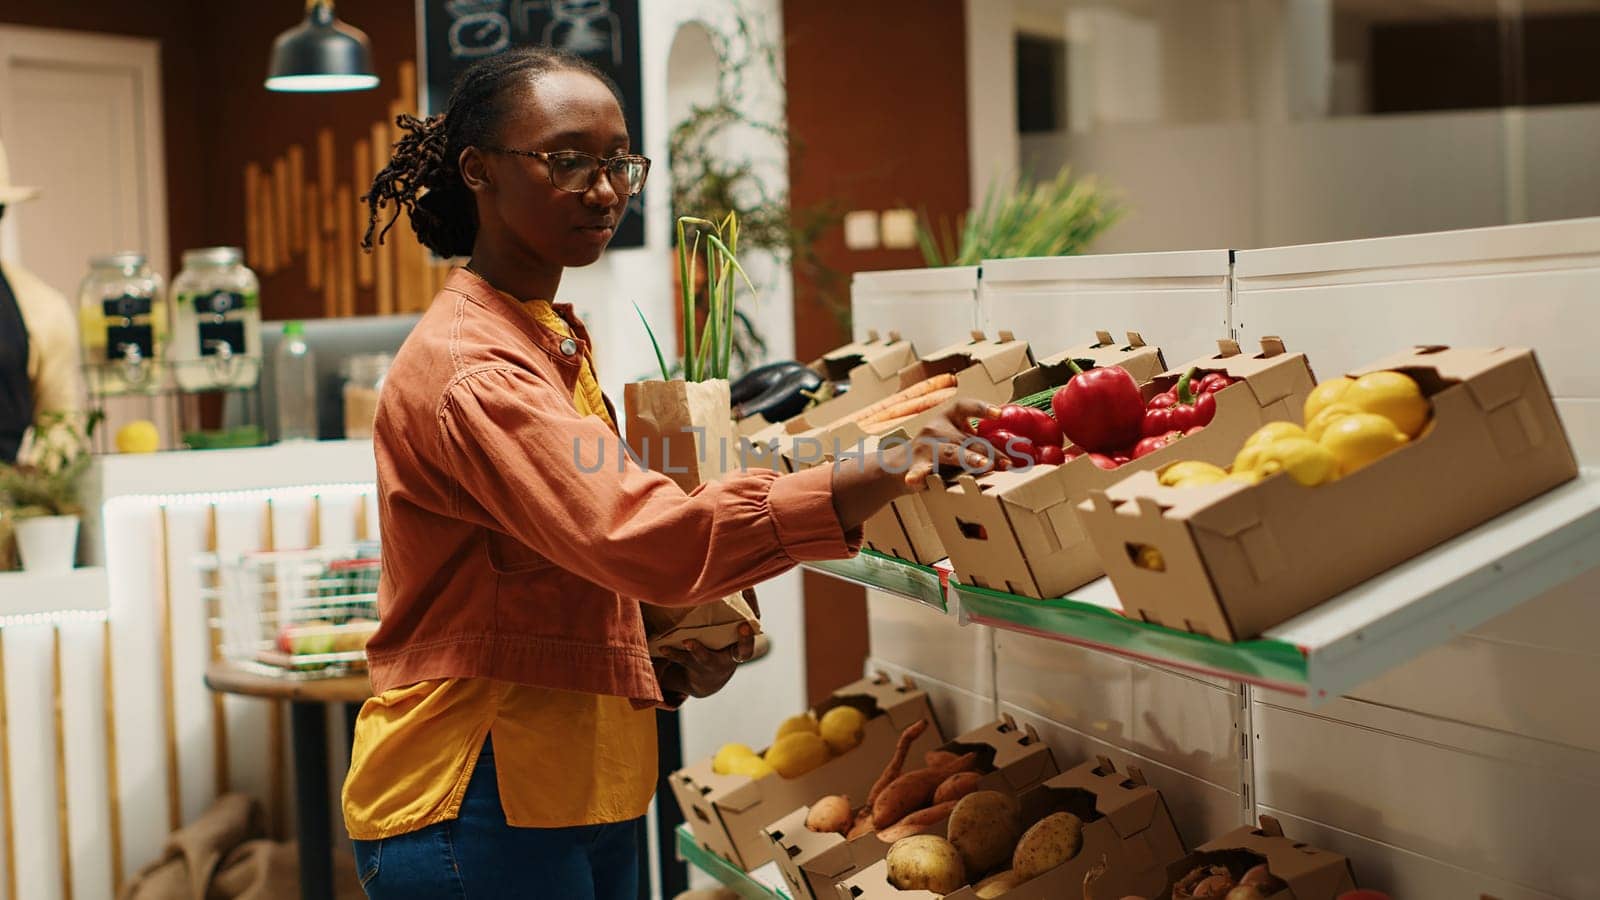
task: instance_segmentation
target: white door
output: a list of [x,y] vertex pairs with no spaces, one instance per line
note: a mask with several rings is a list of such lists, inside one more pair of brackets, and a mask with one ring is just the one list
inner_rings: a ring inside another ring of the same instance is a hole
[[43,188],[38,200],[6,211],[0,254],[23,265],[68,297],[73,297],[91,256],[126,249],[146,252],[158,271],[169,275],[160,84],[159,46],[156,41],[31,28],[0,27],[0,138],[9,154],[13,181]]

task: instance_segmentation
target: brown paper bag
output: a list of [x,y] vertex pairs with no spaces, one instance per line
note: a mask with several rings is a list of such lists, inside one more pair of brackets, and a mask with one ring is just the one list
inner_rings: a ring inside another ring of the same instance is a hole
[[[633,453],[646,468],[668,475],[687,492],[701,484],[714,481],[739,467],[738,435],[732,419],[729,384],[726,380],[695,382],[678,380],[631,383],[625,386],[624,398],[626,437]],[[716,651],[737,643],[739,625],[748,623],[760,634],[760,622],[743,598],[736,594],[715,602],[687,608],[641,604],[651,652],[693,639]]]
[[14,529],[14,521],[10,510],[0,508],[0,572],[10,571],[18,567],[18,562]]

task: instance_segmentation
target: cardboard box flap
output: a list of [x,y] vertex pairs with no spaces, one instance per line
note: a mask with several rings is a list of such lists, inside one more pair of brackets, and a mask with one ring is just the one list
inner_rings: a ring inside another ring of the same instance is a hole
[[[835,380],[846,376],[853,388],[866,381],[887,382],[895,379],[899,372],[916,361],[915,347],[908,341],[899,339],[897,333],[889,343],[862,346],[852,353],[835,358],[824,357],[822,363],[827,370],[824,374]],[[849,364],[852,357],[857,361],[839,376],[832,373]]]
[[1259,828],[1243,826],[1202,845],[1189,857],[1174,866],[1175,878],[1185,873],[1176,871],[1179,867],[1190,864],[1198,854],[1231,850],[1244,850],[1265,860],[1270,873],[1288,883],[1293,897],[1314,900],[1331,900],[1342,891],[1355,887],[1348,858],[1331,851],[1323,850],[1286,837],[1274,816],[1261,815]]
[[[908,727],[921,717],[922,704],[911,702],[925,697],[925,692],[908,676],[897,683],[884,672],[878,671],[871,677],[839,689],[813,709],[818,718],[829,709],[839,705],[854,705],[871,715],[871,706],[887,715],[891,725],[898,731]],[[936,728],[938,723],[929,722]]]
[[[958,371],[972,365],[983,365],[992,382],[999,382],[1009,378],[1032,365],[1031,351],[1028,342],[1015,339],[1009,332],[1002,332],[997,341],[984,338],[982,332],[973,332],[974,337],[971,341],[946,347],[922,359],[920,363],[927,366],[927,372]],[[901,373],[901,387],[909,386],[927,376],[909,368]],[[939,362],[953,358],[963,358],[969,363],[952,369],[948,364],[941,366]]]
[[1117,772],[1114,763],[1106,756],[1098,756],[1095,761],[1080,764],[1044,782],[1043,788],[1081,789],[1095,795],[1095,811],[1109,823],[1119,836],[1125,839],[1149,827],[1161,803],[1159,793],[1144,782],[1143,775],[1133,768],[1126,774]]
[[996,470],[979,475],[961,474],[944,489],[970,495],[976,492],[1001,497],[1007,502],[1032,512],[1043,511],[1066,500],[1066,492],[1060,479],[1049,477],[1054,469],[1044,466],[1034,466],[1026,470]]
[[1245,356],[1234,341],[1218,340],[1221,351],[1218,355],[1198,358],[1167,370],[1155,378],[1159,392],[1171,388],[1185,372],[1192,368],[1222,372],[1237,380],[1244,380],[1255,395],[1258,407],[1267,407],[1294,392],[1298,383],[1298,369],[1289,363],[1299,362],[1309,368],[1303,353],[1288,353],[1280,338],[1264,336],[1261,340],[1262,353]]
[[1092,367],[1121,366],[1138,382],[1143,383],[1157,376],[1166,366],[1159,348],[1146,346],[1140,334],[1129,332],[1127,344],[1118,344],[1109,332],[1098,332],[1096,342],[1069,348],[1038,361],[1034,369],[1018,378],[1019,384],[1014,396],[1018,398],[1067,383],[1072,373],[1066,364],[1068,360],[1076,361],[1081,368],[1087,363]]
[[[1531,377],[1543,378],[1532,350],[1521,348],[1501,348],[1483,349],[1422,346],[1351,373],[1354,378],[1374,371],[1395,370],[1403,371],[1417,381],[1425,394],[1430,396],[1463,382],[1481,409],[1490,411],[1517,401],[1527,395]],[[1548,393],[1541,383],[1538,391]]]
[[802,806],[763,829],[780,852],[792,859],[805,859],[809,870],[826,878],[840,877],[883,857],[881,851],[877,856],[857,861],[853,855],[845,852],[825,852],[849,844],[841,835],[830,832],[813,832],[806,827],[805,822],[810,813],[811,806]]
[[[1202,511],[1210,511],[1223,499],[1248,489],[1249,485],[1229,480],[1204,486],[1168,487],[1160,485],[1158,475],[1161,469],[1134,472],[1102,490],[1089,490],[1089,500],[1079,508],[1103,509],[1098,504],[1101,499],[1106,500],[1117,514],[1131,516],[1154,516],[1163,518],[1195,520]],[[1206,520],[1206,527],[1219,534],[1231,536],[1256,524],[1258,516],[1230,511]]]
[[1052,751],[1044,745],[1032,725],[1019,726],[1012,716],[1003,713],[999,719],[964,734],[947,743],[942,748],[959,754],[975,750],[983,751],[980,762],[987,762],[993,771],[987,774],[999,777],[1008,791],[1015,793],[1038,783],[1055,774],[1056,766]]

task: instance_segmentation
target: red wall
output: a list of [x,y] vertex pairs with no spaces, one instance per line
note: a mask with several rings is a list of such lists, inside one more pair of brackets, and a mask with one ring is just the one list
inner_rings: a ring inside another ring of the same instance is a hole
[[[796,146],[791,149],[790,191],[797,210],[831,202],[841,210],[926,209],[936,220],[961,214],[969,206],[964,17],[962,0],[784,0],[789,126]],[[868,646],[863,591],[830,578],[809,573],[805,577],[808,694],[815,702],[836,687],[860,677]],[[802,276],[795,281],[796,348],[799,359],[813,358],[850,338],[817,294],[816,286]],[[844,246],[842,229],[834,228],[815,247],[822,260],[841,273],[922,266],[918,250],[851,251]]]

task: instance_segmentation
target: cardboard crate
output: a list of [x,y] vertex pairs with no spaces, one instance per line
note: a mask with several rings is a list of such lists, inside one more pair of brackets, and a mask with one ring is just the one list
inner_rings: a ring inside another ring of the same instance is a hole
[[821,403],[784,422],[769,423],[759,415],[740,421],[741,457],[746,468],[788,468],[779,451],[791,429],[806,431],[832,422],[885,397],[899,389],[899,373],[917,361],[915,348],[895,331],[882,338],[873,330],[865,341],[851,343],[835,349],[807,364],[829,382],[847,382],[851,387],[847,393]]
[[1100,576],[1106,569],[1075,507],[1094,491],[1104,490],[1134,472],[1152,470],[1179,460],[1194,459],[1229,466],[1245,439],[1268,421],[1300,418],[1306,396],[1316,383],[1304,354],[1287,352],[1279,338],[1264,338],[1260,355],[1245,356],[1233,341],[1219,341],[1219,355],[1201,358],[1147,379],[1139,379],[1145,401],[1171,387],[1188,368],[1224,372],[1238,382],[1216,393],[1216,416],[1202,431],[1113,470],[1102,470],[1086,457],[1068,460],[1065,464],[960,476],[948,483],[930,477],[928,491],[919,493],[960,583],[1041,599],[1060,597]]
[[[938,374],[955,373],[957,380],[956,398],[1002,404],[1012,398],[1014,378],[1034,368],[1030,346],[1007,331],[1000,332],[996,340],[987,340],[981,332],[973,331],[971,341],[946,347],[901,371],[897,391]],[[863,523],[863,545],[885,555],[925,565],[945,558],[945,552],[919,493],[898,498]],[[829,462],[849,453],[873,453],[884,440],[898,440],[917,433],[926,423],[948,413],[954,399],[911,418],[884,434],[868,433],[852,422],[794,433],[784,450],[790,453],[791,467],[800,468]]]
[[[1348,859],[1342,855],[1318,849],[1286,837],[1279,822],[1273,816],[1261,815],[1259,829],[1246,825],[1208,842],[1168,867],[1167,878],[1175,887],[1189,873],[1199,866],[1224,866],[1235,880],[1257,865],[1266,864],[1269,873],[1285,883],[1286,888],[1266,895],[1263,900],[1335,900],[1342,893],[1356,888],[1354,874]],[[1189,900],[1188,891],[1173,890],[1173,900]]]
[[742,776],[716,774],[709,757],[673,773],[668,780],[692,833],[700,844],[746,872],[770,860],[772,844],[762,829],[800,806],[832,793],[865,797],[892,754],[902,731],[918,720],[926,718],[930,725],[911,747],[912,758],[918,758],[945,742],[926,694],[908,678],[897,684],[882,673],[841,688],[811,710],[817,718],[837,705],[853,705],[868,715],[861,744],[799,777],[787,779],[775,774],[758,780]]
[[[1093,539],[1128,616],[1230,642],[1246,640],[1577,475],[1577,463],[1533,352],[1524,348],[1457,349],[1418,347],[1350,374],[1397,369],[1415,378],[1434,408],[1430,427],[1417,439],[1339,481],[1307,488],[1280,474],[1250,486],[1231,481],[1206,487],[1166,488],[1148,470],[1096,491],[1078,507],[1083,525]],[[1164,561],[1164,572],[1140,568],[1129,555],[1144,546],[1156,548]]]
[[[811,806],[802,807],[764,829],[774,846],[773,855],[794,900],[833,900],[835,884],[885,857],[890,846],[871,834],[848,840],[838,834],[813,832],[804,827]],[[939,748],[956,753],[978,752],[981,773],[978,790],[995,790],[1017,795],[1059,773],[1052,750],[1040,740],[1032,725],[1020,727],[1008,714],[996,721],[952,740]],[[864,803],[865,797],[851,797],[852,804]],[[923,766],[908,766],[906,772]]]
[[[1083,822],[1081,849],[1072,859],[1004,893],[1006,900],[1056,900],[1083,896],[1083,881],[1090,868],[1104,858],[1108,867],[1095,883],[1094,895],[1111,898],[1129,896],[1165,899],[1171,866],[1183,857],[1184,849],[1167,805],[1158,791],[1148,786],[1137,766],[1120,775],[1107,757],[1072,768],[1026,792],[1021,799],[1024,823],[1031,824],[1054,812],[1069,811]],[[886,858],[836,886],[836,900],[938,900],[938,895],[928,891],[895,889],[888,881],[888,866]],[[987,873],[968,873],[973,883],[945,896],[943,900],[977,900],[974,883]]]

